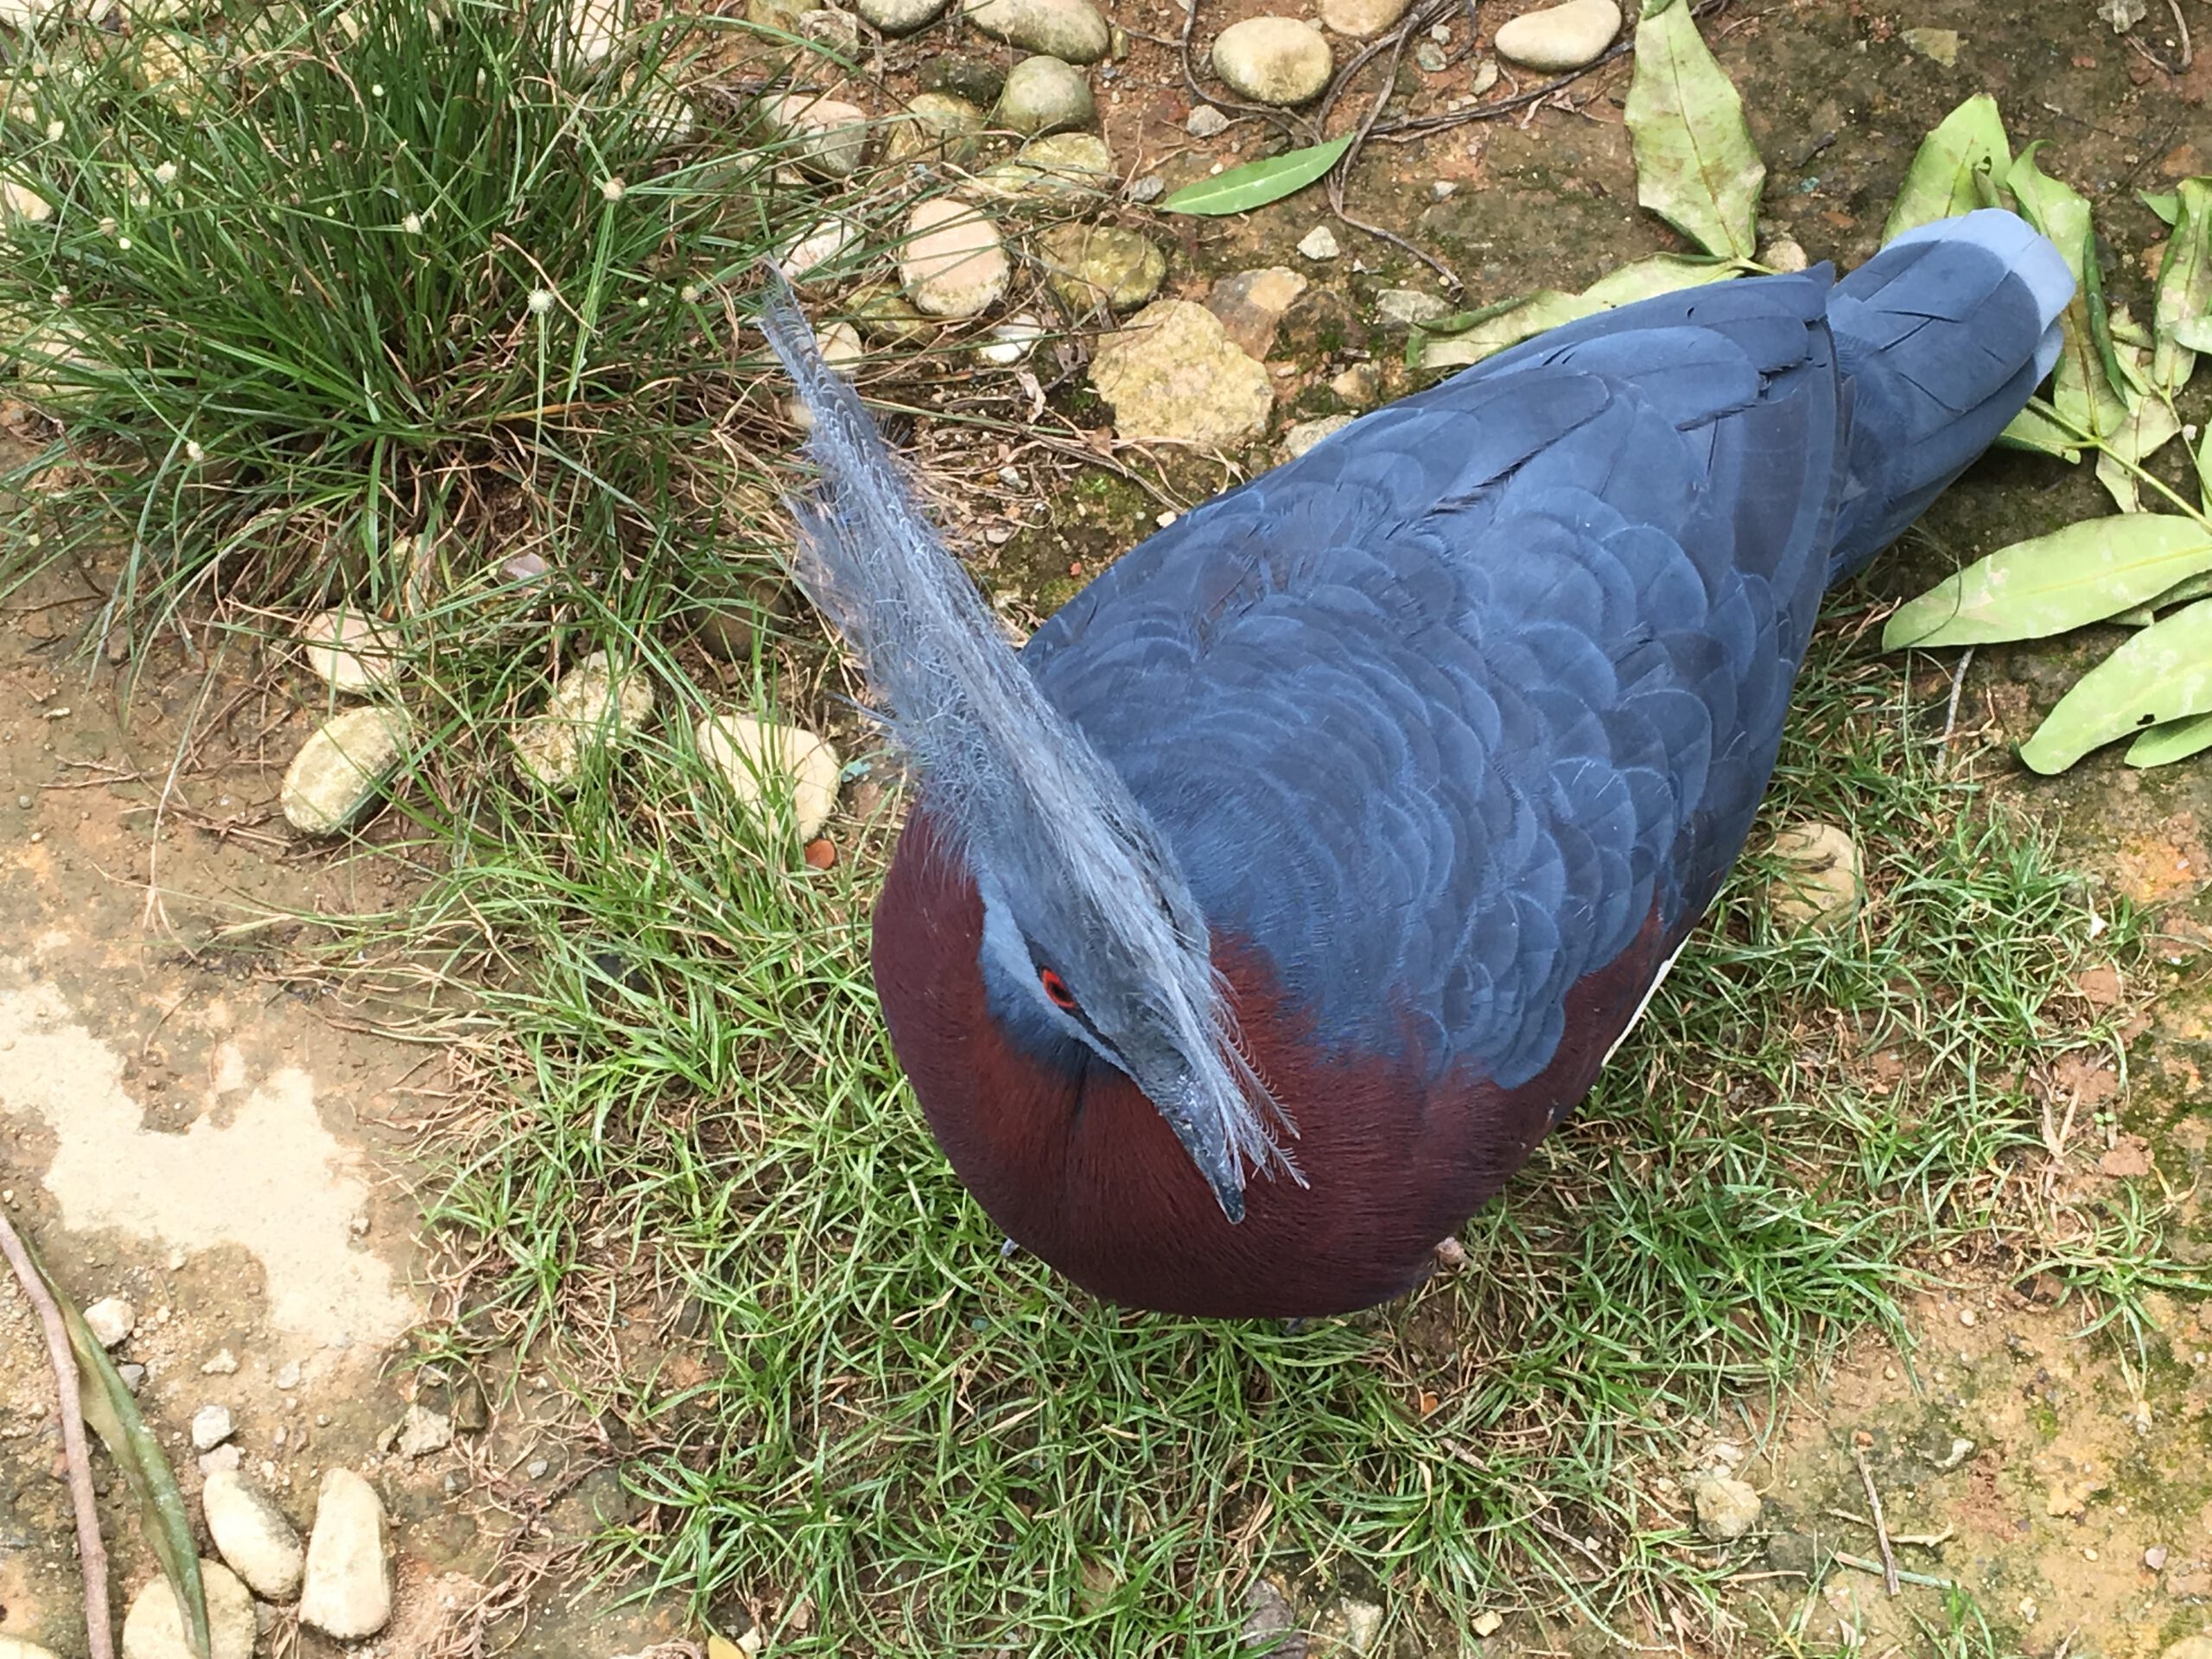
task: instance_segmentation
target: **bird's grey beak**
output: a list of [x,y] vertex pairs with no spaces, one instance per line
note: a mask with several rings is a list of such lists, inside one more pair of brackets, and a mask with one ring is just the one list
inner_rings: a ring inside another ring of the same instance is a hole
[[1240,1161],[1231,1155],[1221,1109],[1185,1071],[1154,1085],[1139,1081],[1210,1187],[1230,1223],[1241,1223],[1245,1214],[1244,1175]]

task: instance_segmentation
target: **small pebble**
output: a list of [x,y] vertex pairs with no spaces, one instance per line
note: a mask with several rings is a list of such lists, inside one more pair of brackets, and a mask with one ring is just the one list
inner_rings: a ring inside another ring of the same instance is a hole
[[1027,359],[1046,331],[1031,314],[1018,313],[992,328],[990,341],[976,348],[978,354],[985,361],[997,366],[1010,366]]
[[1778,273],[1799,272],[1806,270],[1809,263],[1806,251],[1799,243],[1789,238],[1777,238],[1767,245],[1758,255],[1758,263]]
[[819,870],[827,870],[834,867],[837,859],[837,851],[835,842],[823,837],[817,837],[807,842],[803,850],[803,856],[808,867]]
[[298,1609],[301,1622],[344,1642],[376,1635],[391,1618],[391,1605],[387,1522],[381,1501],[370,1483],[350,1470],[337,1468],[325,1473],[306,1554],[302,1592]]
[[2145,1566],[2153,1573],[2164,1570],[2169,1557],[2169,1551],[2165,1546],[2154,1546],[2146,1549],[2143,1558]]
[[794,830],[802,842],[813,838],[834,808],[842,766],[836,751],[825,740],[797,728],[733,714],[707,716],[699,722],[695,737],[701,757],[721,774],[747,808],[760,810],[770,786],[789,796]]
[[543,1478],[550,1468],[550,1463],[546,1459],[540,1458],[531,1459],[525,1465],[526,1478],[535,1480]]
[[1961,1309],[1959,1315],[1960,1323],[1966,1326],[1974,1326],[1977,1322],[1977,1315],[1972,1308]]
[[1332,231],[1325,224],[1311,230],[1297,245],[1297,251],[1305,257],[1317,262],[1332,259],[1338,257],[1340,251],[1338,242]]
[[1011,276],[1010,263],[999,232],[982,209],[956,197],[937,197],[918,203],[908,217],[899,270],[907,294],[918,311],[938,317],[969,317],[988,310],[1004,294]]
[[389,637],[375,619],[357,610],[334,609],[314,615],[302,624],[296,634],[308,667],[338,693],[362,696],[372,695],[391,680],[395,649]]
[[1154,175],[1134,180],[1128,187],[1127,193],[1129,200],[1139,205],[1146,205],[1159,200],[1166,192],[1165,180]]
[[416,1402],[410,1405],[396,1433],[393,1448],[404,1456],[416,1459],[447,1447],[454,1439],[450,1417]]
[[235,1431],[233,1414],[226,1405],[210,1404],[199,1408],[193,1416],[190,1426],[190,1441],[197,1452],[210,1452],[230,1438]]
[[219,1351],[216,1355],[203,1363],[200,1369],[203,1375],[234,1375],[238,1370],[238,1361],[230,1351],[226,1348]]
[[763,119],[790,143],[789,158],[804,169],[828,178],[841,179],[855,174],[865,158],[870,130],[867,113],[852,104],[806,93],[785,93],[761,99],[759,108]]
[[1485,1609],[1476,1615],[1471,1622],[1471,1629],[1477,1637],[1485,1638],[1497,1633],[1503,1626],[1504,1621],[1502,1616],[1493,1610]]
[[1426,73],[1440,73],[1447,67],[1444,48],[1432,41],[1422,41],[1416,45],[1414,54],[1417,67]]
[[219,1471],[207,1478],[200,1498],[210,1535],[221,1556],[257,1595],[269,1601],[287,1601],[298,1592],[304,1567],[304,1548],[296,1529],[270,1498],[234,1471]]
[[1294,424],[1284,435],[1283,446],[1287,458],[1294,460],[1301,457],[1324,439],[1351,424],[1356,417],[1348,414],[1336,414]]
[[982,33],[1029,52],[1049,55],[1073,64],[1091,64],[1109,55],[1113,38],[1106,20],[1089,0],[966,0],[963,14]]
[[289,1361],[279,1368],[273,1379],[275,1387],[281,1390],[289,1390],[297,1387],[302,1379],[302,1368],[298,1361]]
[[1096,121],[1096,105],[1088,80],[1079,70],[1055,58],[1039,55],[1022,60],[1009,71],[995,111],[994,124],[1031,138],[1087,127]]
[[1441,298],[1419,290],[1385,288],[1376,295],[1375,315],[1378,326],[1399,330],[1440,321],[1452,314],[1453,308]]
[[84,1309],[82,1317],[89,1331],[104,1349],[112,1349],[130,1337],[136,1326],[137,1314],[131,1304],[120,1297],[110,1296],[96,1301]]
[[1225,131],[1230,124],[1228,117],[1213,105],[1201,104],[1191,110],[1185,124],[1186,132],[1192,137],[1201,139],[1211,139]]
[[1621,26],[1621,10],[1613,0],[1567,0],[1566,3],[1516,16],[1498,27],[1492,42],[1500,56],[1530,68],[1556,73],[1580,68],[1597,60],[1611,44]]
[[118,1365],[118,1376],[127,1389],[135,1395],[143,1386],[146,1376],[146,1369],[143,1364],[128,1362]]
[[1303,104],[1318,96],[1327,86],[1334,70],[1333,55],[1325,36],[1309,22],[1287,17],[1259,16],[1232,24],[1216,40],[1211,56],[1215,71],[1233,91],[1256,102],[1285,107]]
[[352,710],[325,721],[307,741],[292,760],[280,787],[280,801],[287,822],[303,835],[328,835],[344,830],[359,819],[376,800],[385,780],[397,767],[413,736],[413,725],[406,713],[396,708],[368,707]]
[[1697,1481],[1693,1489],[1699,1529],[1711,1541],[1727,1541],[1743,1537],[1757,1525],[1764,1505],[1758,1493],[1746,1483],[1730,1476],[1714,1474]]
[[519,723],[509,739],[520,770],[540,787],[564,793],[580,786],[591,758],[621,743],[641,726],[653,709],[654,695],[650,677],[641,671],[618,671],[610,652],[594,651],[570,666],[561,677],[543,712]]
[[[167,1579],[157,1572],[135,1593],[124,1619],[120,1644],[124,1659],[188,1659],[194,1650],[186,1638],[182,1614]],[[208,1619],[211,1659],[251,1659],[258,1632],[251,1593],[232,1572],[219,1561],[204,1559],[199,1563]]]

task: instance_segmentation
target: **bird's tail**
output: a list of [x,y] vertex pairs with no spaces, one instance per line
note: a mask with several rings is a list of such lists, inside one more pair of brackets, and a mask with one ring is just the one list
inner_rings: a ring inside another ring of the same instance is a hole
[[2055,365],[2060,350],[2059,319],[2075,294],[2074,277],[2056,246],[2007,211],[1988,209],[1929,224],[1902,235],[1833,289],[1827,309],[1852,402],[1847,471],[1838,513],[1833,574],[1838,579],[1859,569],[1893,539],[1997,437]]

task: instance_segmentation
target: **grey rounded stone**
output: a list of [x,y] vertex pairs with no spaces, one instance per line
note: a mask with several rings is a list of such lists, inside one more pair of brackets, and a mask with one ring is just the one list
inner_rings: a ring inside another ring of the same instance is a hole
[[121,1297],[109,1296],[99,1300],[85,1308],[82,1316],[88,1329],[104,1349],[112,1349],[130,1337],[135,1328],[137,1313],[131,1304]]
[[1777,868],[1769,894],[1769,910],[1777,927],[1788,933],[1831,930],[1848,924],[1856,917],[1863,895],[1860,853],[1851,835],[1839,825],[1814,822],[1790,823],[1776,832],[1768,853]]
[[1380,36],[1399,22],[1411,5],[1411,0],[1321,0],[1320,15],[1325,26],[1339,34],[1363,41]]
[[1613,0],[1567,0],[1565,3],[1514,17],[1499,27],[1492,41],[1498,54],[1524,67],[1548,73],[1562,73],[1580,68],[1593,61],[1609,48],[1621,28],[1621,10]]
[[521,721],[509,737],[519,768],[539,786],[559,793],[572,790],[581,783],[591,756],[620,744],[641,726],[653,709],[654,695],[649,677],[640,671],[619,672],[610,653],[600,652],[588,654],[564,672],[543,712]]
[[1090,0],[967,0],[963,15],[982,33],[1032,53],[1054,57],[1071,64],[1091,64],[1108,55],[1112,43],[1108,22]]
[[1417,289],[1384,289],[1376,296],[1375,316],[1379,327],[1399,330],[1437,321],[1452,314],[1453,306],[1439,297]]
[[1758,1493],[1745,1482],[1728,1475],[1713,1474],[1697,1482],[1692,1491],[1700,1532],[1711,1541],[1729,1541],[1743,1537],[1757,1525],[1764,1505]]
[[933,317],[968,317],[985,312],[1005,294],[1012,270],[1000,233],[987,214],[975,204],[955,197],[938,197],[918,203],[907,219],[899,271],[907,295],[918,310]]
[[1050,288],[1071,310],[1081,315],[1103,305],[1113,310],[1128,310],[1147,303],[1158,293],[1166,274],[1166,257],[1160,249],[1140,233],[1115,227],[1069,224],[1053,227],[1039,238],[1036,248]]
[[950,0],[856,0],[856,8],[861,18],[886,35],[899,36],[912,33],[936,21],[945,10]]
[[399,708],[358,708],[321,723],[293,758],[278,793],[286,822],[306,836],[327,836],[346,828],[370,809],[414,735],[414,724]]
[[778,135],[793,142],[790,158],[804,169],[830,178],[844,178],[856,171],[865,158],[868,133],[866,114],[857,105],[808,93],[785,93],[762,99],[758,106],[760,115]]
[[0,1634],[0,1659],[58,1659],[50,1649],[18,1637]]
[[[123,1659],[190,1659],[193,1650],[186,1637],[182,1613],[167,1579],[158,1574],[138,1590],[125,1615],[121,1643]],[[212,1659],[251,1659],[257,1633],[252,1599],[245,1586],[219,1561],[202,1560],[200,1567],[207,1612]]]
[[296,632],[307,665],[335,691],[350,696],[370,696],[389,687],[397,646],[374,617],[359,611],[342,608],[321,612],[304,622]]
[[210,1404],[198,1408],[191,1420],[189,1433],[192,1444],[198,1452],[211,1451],[229,1439],[236,1430],[233,1414],[228,1407],[221,1404]]
[[1217,73],[1235,92],[1256,102],[1284,107],[1306,103],[1325,89],[1333,72],[1333,55],[1325,36],[1310,23],[1290,18],[1262,16],[1231,25],[1215,41],[1211,59]]
[[892,160],[942,159],[956,165],[965,165],[976,156],[987,120],[982,111],[968,100],[949,92],[918,92],[906,106],[905,118],[892,128],[887,150]]
[[1112,188],[1115,177],[1110,155],[1102,139],[1089,132],[1065,132],[1033,140],[1013,158],[985,170],[973,182],[988,194],[1001,196],[1103,194]]
[[1299,423],[1292,426],[1284,435],[1283,447],[1287,457],[1294,460],[1301,457],[1326,438],[1352,424],[1356,416],[1341,413]]
[[1772,270],[1780,273],[1802,272],[1810,263],[1806,251],[1793,238],[1781,236],[1767,245],[1758,254],[1758,262]]
[[1226,130],[1230,124],[1228,117],[1218,108],[1210,104],[1200,104],[1192,109],[1185,123],[1185,130],[1191,136],[1203,140],[1217,137]]
[[269,1601],[287,1601],[298,1592],[304,1567],[304,1548],[297,1532],[275,1503],[235,1471],[219,1471],[206,1478],[201,1501],[209,1534],[225,1561],[257,1597]]
[[944,53],[923,63],[917,73],[918,86],[923,91],[949,93],[963,99],[982,110],[994,106],[1005,83],[1005,68],[990,59],[959,53]]
[[337,1467],[324,1474],[306,1558],[302,1593],[297,1613],[302,1623],[344,1642],[375,1635],[389,1622],[392,1610],[386,1516],[379,1497],[369,1482],[350,1470]]
[[1095,100],[1085,76],[1069,64],[1056,58],[1039,55],[1022,60],[1009,72],[995,111],[995,124],[1031,138],[1088,126],[1096,119]]

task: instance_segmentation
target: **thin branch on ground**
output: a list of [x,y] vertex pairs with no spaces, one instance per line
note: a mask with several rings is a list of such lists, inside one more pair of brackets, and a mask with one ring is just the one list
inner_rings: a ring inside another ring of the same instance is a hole
[[107,1559],[100,1531],[80,1397],[79,1375],[60,1307],[4,1214],[0,1211],[0,1249],[41,1318],[56,1385],[64,1453],[77,1532],[85,1599],[87,1646],[92,1659],[114,1659],[115,1650],[109,1603]]
[[1853,1444],[1853,1456],[1868,1501],[1888,1594],[1893,1598],[1898,1594],[1901,1577],[1896,1560],[1881,1500],[1863,1446]]
[[1899,1594],[1897,1586],[1906,1584],[1924,1587],[1949,1590],[1956,1587],[1955,1580],[1897,1569],[1850,1554],[1839,1551],[1833,1557],[1838,1563],[1870,1574],[1884,1577],[1889,1583],[1889,1594]]

